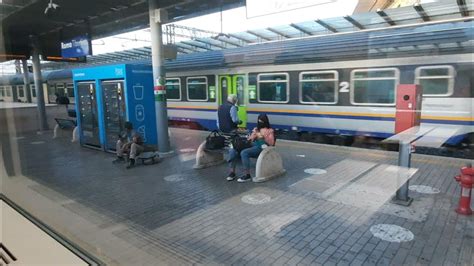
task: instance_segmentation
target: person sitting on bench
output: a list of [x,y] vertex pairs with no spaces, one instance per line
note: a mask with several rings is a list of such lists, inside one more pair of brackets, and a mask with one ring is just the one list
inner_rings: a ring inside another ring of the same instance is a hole
[[[274,130],[271,128],[267,114],[260,114],[258,117],[257,126],[258,127],[254,128],[251,134],[248,138],[248,140],[252,141],[252,147],[245,149],[240,152],[240,155],[244,169],[244,175],[240,177],[237,181],[240,182],[246,182],[251,180],[250,169],[250,158],[257,158],[260,154],[265,146],[274,146],[275,140]],[[236,160],[238,153],[235,149],[231,148],[229,152],[229,158],[228,160],[230,169],[230,173],[226,179],[229,181],[233,181],[236,176],[235,172],[236,166]]]

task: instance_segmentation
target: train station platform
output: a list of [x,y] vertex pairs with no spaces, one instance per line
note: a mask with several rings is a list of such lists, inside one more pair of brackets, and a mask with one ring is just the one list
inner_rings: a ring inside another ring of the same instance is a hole
[[[13,133],[16,134],[26,134],[34,132],[37,132],[40,127],[37,111],[37,103],[0,102],[0,135],[5,135]],[[54,104],[45,104],[48,126],[52,129],[56,123],[54,119],[57,118],[67,118],[67,111],[65,106]],[[74,108],[74,104],[70,104],[68,108]]]
[[170,133],[175,154],[154,165],[140,166],[127,170],[123,164],[112,164],[113,155],[81,147],[71,143],[68,137],[52,139],[50,134],[25,133],[8,138],[2,137],[2,147],[6,170],[2,175],[2,194],[106,264],[134,265],[183,264],[316,265],[321,264],[386,265],[417,264],[474,265],[474,216],[460,216],[454,210],[459,200],[460,188],[453,178],[468,160],[413,154],[410,175],[410,196],[414,198],[413,204],[407,207],[391,204],[390,200],[399,185],[396,180],[398,153],[385,151],[278,140],[276,148],[283,159],[286,174],[263,183],[240,183],[226,181],[227,168],[224,164],[200,170],[193,169],[196,150],[208,132],[171,128]]

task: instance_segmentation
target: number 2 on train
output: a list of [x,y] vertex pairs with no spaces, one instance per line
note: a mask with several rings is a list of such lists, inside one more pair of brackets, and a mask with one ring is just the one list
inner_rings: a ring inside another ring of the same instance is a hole
[[348,92],[349,92],[349,84],[350,86],[349,82],[343,81],[344,82],[340,82],[339,87],[340,87],[339,92],[343,93]]

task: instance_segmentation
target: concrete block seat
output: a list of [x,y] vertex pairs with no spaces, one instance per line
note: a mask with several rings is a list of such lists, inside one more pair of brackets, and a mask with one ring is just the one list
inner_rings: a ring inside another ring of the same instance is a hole
[[[286,171],[283,167],[283,163],[282,159],[280,155],[276,150],[274,146],[269,146],[264,148],[260,154],[257,159],[256,166],[256,173],[254,178],[253,176],[253,182],[264,182],[271,179],[284,174]],[[213,150],[207,150],[205,147],[206,141],[203,141],[200,145],[197,151],[196,156],[196,162],[193,168],[196,169],[202,169],[221,164],[227,161],[224,158],[224,154],[227,149]]]

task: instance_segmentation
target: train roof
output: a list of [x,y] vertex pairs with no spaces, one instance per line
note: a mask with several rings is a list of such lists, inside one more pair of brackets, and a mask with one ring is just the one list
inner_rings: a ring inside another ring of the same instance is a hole
[[430,25],[422,25],[373,31],[363,31],[351,33],[345,33],[311,37],[259,44],[230,49],[181,55],[175,60],[166,62],[166,70],[178,71],[241,66],[319,62],[327,62],[351,60],[396,57],[417,56],[431,54],[471,53],[473,49],[474,26],[472,21],[464,22],[447,23]]
[[[72,77],[72,70],[70,69],[63,69],[65,70],[44,71],[42,74],[42,79],[46,81],[52,80],[67,79],[73,78]],[[24,74],[14,74],[12,75],[8,75],[0,76],[0,85],[20,85],[24,84],[23,75]],[[29,73],[28,77],[30,83],[33,83],[34,81],[33,73]]]
[[[434,24],[423,24],[374,30],[370,30],[309,37],[264,43],[229,49],[178,55],[176,60],[166,60],[165,65],[167,71],[187,71],[205,69],[211,69],[258,65],[275,65],[318,62],[332,62],[339,61],[402,57],[445,54],[472,53],[474,49],[474,24],[472,20],[458,22],[449,22]],[[70,69],[43,72],[43,80],[67,79],[72,77]],[[0,84],[23,84],[23,78],[21,74],[0,77]],[[110,64],[125,63],[151,64],[151,59],[145,60],[132,60],[117,62],[110,62]],[[29,74],[31,83],[33,75]]]

